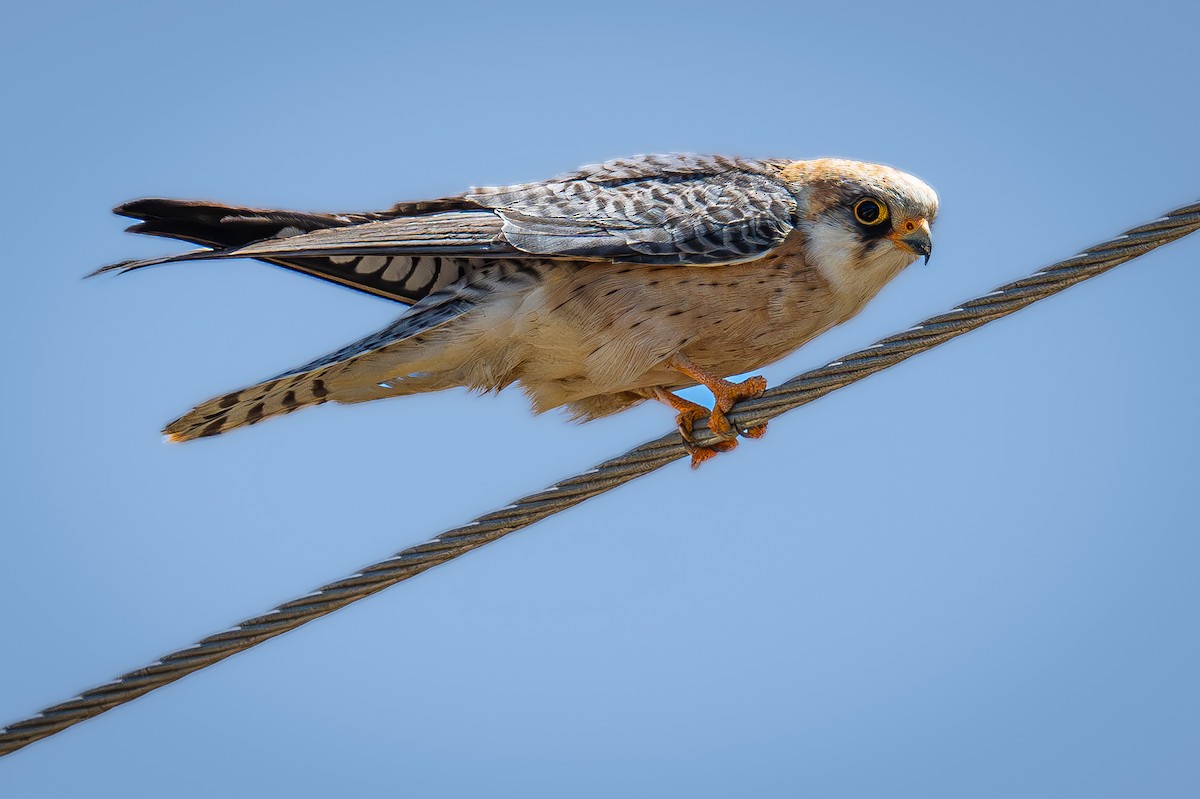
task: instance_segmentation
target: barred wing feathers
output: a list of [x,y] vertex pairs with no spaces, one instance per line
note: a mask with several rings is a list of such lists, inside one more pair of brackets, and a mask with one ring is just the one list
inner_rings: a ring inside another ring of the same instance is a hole
[[614,160],[539,183],[473,189],[464,198],[496,212],[503,221],[502,231],[506,241],[521,251],[551,257],[582,257],[634,263],[699,265],[725,263],[759,257],[782,243],[793,227],[797,201],[776,173],[785,162],[691,155],[658,155]]
[[553,180],[512,186],[474,189],[463,197],[480,209],[383,220],[251,243],[243,247],[190,257],[292,258],[310,256],[383,255],[405,253],[453,255],[466,258],[487,256],[593,259],[627,263],[706,265],[728,263],[760,257],[783,242],[795,224],[796,200],[771,163],[702,156],[650,156],[600,164]]

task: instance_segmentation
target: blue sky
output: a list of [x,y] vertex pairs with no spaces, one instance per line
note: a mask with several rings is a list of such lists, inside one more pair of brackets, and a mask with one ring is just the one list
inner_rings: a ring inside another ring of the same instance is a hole
[[[944,3],[813,9],[797,3],[356,5],[208,3],[31,4],[9,10],[0,63],[6,119],[0,156],[7,275],[0,320],[9,353],[3,493],[0,725],[36,710],[670,430],[670,411],[649,406],[581,427],[555,413],[533,418],[518,391],[483,398],[452,392],[351,407],[327,406],[217,439],[166,447],[157,430],[195,402],[281,371],[385,325],[400,307],[251,262],[178,265],[116,279],[80,281],[96,265],[172,250],[171,243],[130,238],[107,209],[137,196],[175,196],[314,210],[353,210],[541,177],[614,156],[672,150],[799,158],[833,155],[890,163],[925,178],[943,198],[931,265],[906,271],[859,317],[764,372],[774,384],[1200,197],[1193,68],[1199,12],[1184,4],[1008,4],[991,11]],[[348,790],[446,796],[1189,796],[1200,787],[1197,473],[1200,238],[1171,246],[773,422],[769,435],[693,472],[675,465],[0,761],[0,794],[13,797],[319,795]]]

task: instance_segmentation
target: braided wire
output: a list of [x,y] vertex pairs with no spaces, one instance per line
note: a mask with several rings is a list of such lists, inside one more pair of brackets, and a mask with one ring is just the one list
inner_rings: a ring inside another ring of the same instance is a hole
[[[0,730],[0,757],[19,749],[340,608],[653,471],[687,454],[678,432],[644,444],[598,466],[399,553],[180,650]],[[1200,229],[1200,202],[1174,210],[1158,219],[968,302],[833,362],[790,379],[756,399],[740,402],[727,417],[739,429],[759,424],[1006,315]],[[714,444],[718,437],[703,428],[693,434],[699,445]]]

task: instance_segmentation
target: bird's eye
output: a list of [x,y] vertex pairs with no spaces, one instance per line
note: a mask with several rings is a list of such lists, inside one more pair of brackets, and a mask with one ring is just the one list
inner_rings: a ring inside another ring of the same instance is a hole
[[858,201],[853,208],[854,217],[859,223],[869,226],[875,226],[884,222],[888,217],[888,208],[881,202],[872,198],[866,198]]

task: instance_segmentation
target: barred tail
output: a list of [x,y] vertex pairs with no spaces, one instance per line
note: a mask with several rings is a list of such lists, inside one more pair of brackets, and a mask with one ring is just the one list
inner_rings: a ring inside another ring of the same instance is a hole
[[169,442],[176,443],[216,435],[238,428],[255,424],[264,419],[290,413],[301,408],[318,405],[327,401],[330,392],[326,385],[329,367],[279,378],[208,400],[168,425],[163,431]]

